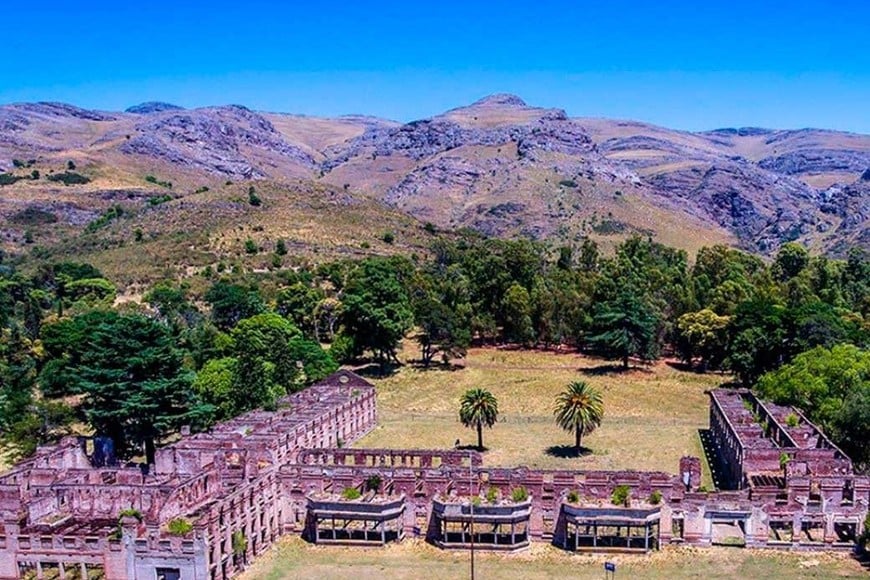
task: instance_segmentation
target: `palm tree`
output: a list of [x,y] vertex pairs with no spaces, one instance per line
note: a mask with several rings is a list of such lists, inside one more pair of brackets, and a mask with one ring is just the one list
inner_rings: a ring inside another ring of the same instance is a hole
[[492,393],[483,389],[477,388],[466,391],[462,397],[459,415],[463,425],[467,427],[474,427],[477,429],[478,445],[478,449],[483,449],[483,442],[482,429],[484,425],[491,428],[496,422],[498,415],[498,405],[497,400]]
[[582,436],[590,433],[601,424],[603,413],[603,402],[601,393],[584,382],[580,381],[571,383],[566,390],[557,396],[554,414],[558,425],[565,430],[575,432],[575,445],[577,453],[580,453]]

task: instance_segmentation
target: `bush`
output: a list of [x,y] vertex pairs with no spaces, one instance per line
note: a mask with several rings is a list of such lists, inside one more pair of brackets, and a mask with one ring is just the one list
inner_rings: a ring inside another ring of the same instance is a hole
[[382,478],[378,475],[372,475],[366,479],[365,483],[365,487],[366,491],[371,491],[377,493],[379,492],[382,484]]
[[518,503],[523,502],[527,500],[529,496],[528,492],[526,488],[522,486],[514,488],[511,493],[511,497],[513,502]]
[[31,173],[31,179],[34,180],[39,180],[41,175],[39,171],[34,169]]
[[790,413],[786,418],[786,423],[788,427],[797,427],[799,424],[799,420],[798,416],[794,413]]
[[158,180],[155,176],[151,175],[145,175],[145,181],[168,189],[172,189],[172,182]]
[[111,222],[123,216],[124,212],[120,206],[116,205],[107,210],[98,218],[92,221],[86,226],[85,231],[89,233],[92,233],[107,225]]
[[497,502],[499,494],[498,493],[498,489],[494,487],[489,487],[487,491],[486,498],[489,504],[493,504]]
[[576,188],[578,184],[573,180],[571,179],[565,179],[560,181],[559,180],[559,185],[565,187],[572,188]]
[[566,497],[566,500],[568,503],[575,504],[579,503],[580,497],[578,492],[571,490],[573,491],[569,491]]
[[139,228],[137,228],[134,232],[134,240],[137,242],[142,242],[144,237],[144,235],[143,231]]
[[288,250],[285,241],[279,238],[276,244],[275,253],[279,256],[283,256],[287,254]]
[[611,503],[615,505],[620,505],[626,507],[630,507],[631,490],[629,486],[625,485],[619,485],[614,488],[611,497]]
[[791,459],[789,455],[786,453],[781,453],[779,457],[779,462],[781,470],[782,469],[784,469]]
[[153,196],[149,197],[147,202],[149,206],[154,207],[162,204],[172,200],[172,196],[166,194],[158,196]]
[[197,194],[207,192],[209,191],[209,187],[207,186],[202,186],[198,188],[193,192]]
[[662,495],[660,491],[654,489],[651,493],[648,499],[648,502],[653,505],[657,505],[661,503],[662,499]]
[[346,500],[351,501],[358,499],[362,496],[360,490],[354,487],[346,487],[342,492],[342,498]]
[[11,185],[23,179],[22,177],[16,176],[9,173],[0,173],[0,186]]
[[53,182],[61,182],[68,186],[71,185],[80,185],[90,183],[91,180],[86,176],[70,171],[50,175],[46,178]]
[[262,202],[261,198],[257,195],[254,187],[250,185],[248,192],[248,200],[250,205],[256,207],[261,206]]
[[174,536],[186,536],[193,530],[193,526],[186,518],[176,518],[169,521],[166,528],[168,533]]
[[259,249],[256,243],[252,239],[248,238],[245,242],[244,248],[246,253],[252,255],[258,253]]
[[247,547],[248,543],[244,533],[240,530],[236,530],[238,531],[233,532],[231,539],[233,553],[238,556],[243,554],[247,551]]
[[136,519],[141,522],[143,517],[140,511],[136,509],[131,507],[120,511],[118,517],[119,522],[124,518],[128,517],[132,517]]
[[70,159],[67,163],[67,169],[70,171],[74,171],[76,168],[76,164],[71,160]]
[[432,223],[430,222],[426,222],[424,226],[424,230],[428,233],[430,234],[434,234],[438,231],[437,230],[436,226]]
[[395,240],[395,235],[391,232],[387,232],[383,233],[382,238],[383,241],[388,244],[393,244]]
[[17,159],[12,159],[13,167],[18,168],[24,168],[26,167],[26,163],[24,161]]

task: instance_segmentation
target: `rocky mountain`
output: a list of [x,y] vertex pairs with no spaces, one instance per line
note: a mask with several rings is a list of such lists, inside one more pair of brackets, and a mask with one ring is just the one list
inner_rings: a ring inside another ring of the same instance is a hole
[[[53,102],[0,106],[0,169],[16,171],[13,160],[30,160],[46,166],[73,160],[94,182],[79,187],[86,192],[141,184],[147,174],[183,184],[245,180],[317,183],[403,211],[421,221],[449,228],[470,227],[488,234],[572,241],[586,235],[607,242],[638,232],[690,250],[710,243],[728,243],[769,254],[785,241],[798,240],[816,248],[840,254],[853,244],[870,245],[869,194],[870,136],[814,129],[787,131],[756,128],[720,129],[695,134],[632,121],[568,117],[563,110],[532,107],[514,95],[493,95],[434,117],[403,124],[360,115],[330,119],[253,111],[238,105],[187,110],[167,103],[142,103],[122,113],[91,111]],[[23,188],[35,195],[37,183],[17,183],[0,189],[0,215],[4,198]]]

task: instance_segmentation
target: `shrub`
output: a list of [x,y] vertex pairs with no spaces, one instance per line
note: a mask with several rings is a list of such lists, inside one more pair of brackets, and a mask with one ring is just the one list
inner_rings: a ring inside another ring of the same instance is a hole
[[152,207],[157,206],[172,200],[172,196],[167,194],[157,196],[152,196],[148,198],[148,205]]
[[31,173],[31,179],[34,180],[39,180],[41,175],[39,171],[34,169]]
[[246,253],[252,255],[258,253],[258,247],[256,243],[252,239],[248,238],[245,242],[244,247]]
[[365,483],[365,487],[366,491],[372,491],[376,493],[380,491],[382,480],[379,475],[372,475],[366,479]]
[[427,233],[431,234],[435,234],[437,231],[436,227],[433,223],[429,222],[425,222],[424,229]]
[[172,183],[167,181],[162,181],[152,175],[145,175],[145,181],[168,189],[172,189]]
[[197,188],[194,193],[199,194],[197,193],[202,193],[210,191],[208,186],[202,186],[198,188]]
[[10,185],[15,183],[23,179],[21,177],[13,175],[9,173],[0,173],[0,186]]
[[283,264],[283,260],[281,256],[276,254],[273,254],[271,258],[271,267],[274,269],[279,269],[281,268]]
[[648,499],[648,502],[653,505],[657,505],[661,503],[662,499],[662,495],[660,491],[654,489],[651,493]]
[[70,159],[67,163],[67,169],[70,171],[74,171],[76,168],[76,164],[71,160]]
[[115,205],[106,210],[100,217],[92,221],[86,226],[85,231],[89,233],[92,233],[107,225],[112,221],[122,217],[124,213],[123,208],[117,205]]
[[480,497],[476,495],[471,497],[471,503],[474,507],[478,507],[480,506],[482,502]]
[[46,178],[53,182],[61,182],[68,186],[71,185],[80,185],[90,183],[91,180],[86,176],[70,171],[50,175]]
[[134,232],[134,238],[136,242],[142,242],[144,236],[143,231],[139,228],[137,228]]
[[238,531],[233,532],[231,539],[233,553],[238,556],[243,554],[247,551],[247,547],[248,543],[244,533],[240,530],[236,530]]
[[258,207],[262,204],[261,198],[257,195],[254,187],[250,185],[248,192],[248,201],[251,206]]
[[496,503],[498,499],[498,489],[494,487],[489,487],[487,491],[486,498],[489,503],[492,504]]
[[528,492],[526,488],[522,486],[512,489],[511,495],[512,501],[518,503],[526,501],[529,497]]
[[572,179],[566,179],[559,181],[559,185],[565,187],[572,188],[576,188],[578,184]]
[[799,424],[799,419],[797,415],[793,413],[790,413],[786,418],[786,423],[788,427],[797,427]]
[[611,502],[615,505],[620,505],[626,507],[630,507],[631,490],[629,486],[625,485],[619,485],[614,488],[611,497]]
[[779,457],[779,462],[781,470],[782,469],[784,469],[791,459],[789,455],[786,453],[781,453]]
[[371,245],[367,242],[365,241],[360,244],[361,249],[366,249],[364,250],[370,249]]
[[24,168],[26,167],[26,163],[24,161],[17,159],[12,159],[13,167],[18,168]]
[[132,508],[127,508],[120,511],[118,517],[119,522],[124,518],[128,517],[132,517],[136,519],[141,522],[143,517],[140,511],[136,509],[131,507]]
[[573,491],[569,491],[566,497],[566,501],[569,503],[574,504],[579,503],[579,501],[580,497],[578,492],[571,490]]
[[361,494],[360,490],[354,487],[346,487],[342,492],[342,498],[349,501],[355,500],[360,498],[362,494]]
[[276,244],[275,253],[279,256],[283,256],[287,254],[288,250],[285,241],[279,238]]
[[29,230],[25,230],[24,235],[24,241],[26,244],[30,244],[34,243],[34,237],[32,231],[28,229]]
[[168,533],[174,536],[185,536],[193,530],[193,526],[186,518],[176,518],[169,521],[166,528]]
[[382,238],[383,241],[388,244],[393,244],[395,240],[395,236],[392,232],[386,231],[388,232],[383,233]]

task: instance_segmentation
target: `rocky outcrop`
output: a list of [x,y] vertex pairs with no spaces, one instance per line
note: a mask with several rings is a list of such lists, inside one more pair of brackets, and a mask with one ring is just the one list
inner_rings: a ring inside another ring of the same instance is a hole
[[160,113],[170,111],[183,110],[183,107],[182,107],[169,103],[157,101],[151,101],[128,107],[125,111],[126,113],[137,114],[149,114]]
[[807,173],[842,172],[859,172],[870,164],[870,151],[864,152],[824,149],[805,149],[771,157],[767,157],[759,161],[759,166],[768,170],[787,175],[795,175]]
[[123,153],[140,155],[158,158],[173,164],[204,169],[209,172],[248,178],[267,176],[266,172],[260,167],[253,165],[250,158],[251,154],[277,155],[286,162],[314,171],[315,165],[313,158],[298,147],[288,144],[266,118],[243,107],[231,106],[170,113],[147,119],[136,126],[137,135],[122,145],[120,149]]

